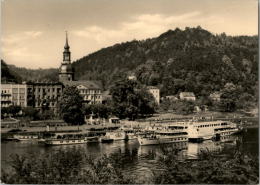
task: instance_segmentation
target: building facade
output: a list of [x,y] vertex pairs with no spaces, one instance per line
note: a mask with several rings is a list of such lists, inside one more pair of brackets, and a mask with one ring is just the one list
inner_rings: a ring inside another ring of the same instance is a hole
[[195,101],[196,99],[196,97],[193,92],[181,92],[180,95],[179,94],[181,100]]
[[1,84],[1,107],[8,107],[12,105],[24,107],[28,106],[27,105],[27,85],[25,84]]
[[101,104],[102,102],[102,90],[99,85],[98,82],[92,81],[65,81],[62,83],[66,86],[74,86],[78,89],[80,94],[83,98],[83,103],[86,104]]
[[155,100],[158,105],[160,104],[160,89],[154,86],[148,86],[147,88],[149,93],[150,92],[153,96]]
[[63,84],[59,82],[55,83],[53,83],[47,82],[49,83],[37,82],[39,83],[34,83],[28,84],[27,92],[28,94],[28,105],[32,106],[39,109],[45,107],[47,107],[51,109],[56,110],[58,106],[58,102],[60,101],[62,95],[63,89]]

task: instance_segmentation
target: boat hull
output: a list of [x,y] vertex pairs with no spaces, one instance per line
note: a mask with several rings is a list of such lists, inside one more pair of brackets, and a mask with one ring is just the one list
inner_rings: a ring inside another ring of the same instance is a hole
[[46,140],[45,143],[47,145],[66,145],[79,144],[83,144],[87,143],[87,141],[83,139],[75,140],[66,140],[59,139],[55,140]]
[[141,146],[146,145],[152,145],[165,144],[172,143],[187,142],[188,140],[187,138],[183,138],[183,140],[178,140],[175,138],[138,138],[138,141]]

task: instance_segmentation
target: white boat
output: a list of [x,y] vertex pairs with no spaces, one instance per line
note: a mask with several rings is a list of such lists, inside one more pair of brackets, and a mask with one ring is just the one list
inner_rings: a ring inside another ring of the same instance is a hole
[[113,141],[120,140],[125,140],[126,136],[126,133],[122,130],[117,130],[110,132],[106,132],[105,138],[112,139]]
[[151,145],[164,144],[171,143],[186,142],[188,141],[187,132],[186,132],[183,130],[178,130],[164,129],[162,130],[158,130],[156,131],[152,134],[139,135],[138,137],[138,141],[140,145]]
[[121,127],[121,128],[125,133],[125,140],[132,140],[137,139],[136,131],[131,127]]
[[93,143],[100,142],[100,135],[96,133],[92,132],[88,132],[87,134],[84,134],[86,142],[89,143]]
[[189,140],[194,141],[200,141],[205,140],[212,139],[216,136],[222,137],[223,136],[231,135],[235,133],[239,132],[239,130],[236,124],[229,121],[203,121],[199,122],[195,121],[197,122],[191,122],[188,124],[188,128],[187,128]]
[[87,143],[87,141],[84,135],[85,134],[79,133],[56,133],[53,137],[43,140],[44,144],[49,145],[63,145],[78,144],[82,144]]
[[14,135],[13,138],[20,141],[27,141],[34,140],[38,139],[38,135]]
[[88,142],[84,139],[46,139],[45,142],[46,145],[63,145],[78,144],[83,144]]

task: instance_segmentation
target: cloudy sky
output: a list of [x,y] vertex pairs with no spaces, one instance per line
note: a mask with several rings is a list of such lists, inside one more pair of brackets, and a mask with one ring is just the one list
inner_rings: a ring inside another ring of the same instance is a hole
[[73,61],[100,49],[121,42],[130,41],[134,39],[140,40],[157,36],[170,29],[201,26],[213,33],[220,33],[225,32],[229,35],[257,35],[258,31],[258,0],[148,0],[1,0],[1,45],[3,59],[9,64],[13,64],[20,67],[35,68],[58,68],[62,59],[62,55],[65,39],[65,30],[67,30],[69,35],[69,42],[71,49]]

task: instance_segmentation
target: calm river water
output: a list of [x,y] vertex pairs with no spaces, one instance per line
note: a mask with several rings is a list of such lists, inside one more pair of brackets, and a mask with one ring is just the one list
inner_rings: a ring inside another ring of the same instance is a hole
[[[156,163],[154,159],[150,159],[147,154],[160,153],[160,146],[140,146],[136,140],[126,141],[118,141],[111,143],[94,143],[74,145],[52,146],[48,147],[39,145],[37,142],[1,142],[1,165],[3,169],[9,168],[8,161],[10,161],[10,154],[27,154],[34,153],[38,154],[42,153],[46,153],[52,150],[66,150],[69,148],[81,148],[90,154],[97,157],[103,154],[109,154],[117,152],[121,149],[121,151],[133,151],[137,152],[137,160],[131,163],[127,164],[126,173],[135,174],[143,174],[142,178],[144,179],[149,176],[151,169],[156,167]],[[259,143],[258,136],[258,128],[250,128],[246,130],[248,131],[239,135],[226,137],[221,141],[214,142],[210,140],[199,143],[190,143],[190,142],[185,145],[181,145],[175,146],[183,149],[180,152],[180,158],[185,159],[189,159],[196,158],[201,150],[217,151],[221,151],[224,147],[228,147],[229,149],[224,151],[228,152],[234,150],[238,150],[235,143],[240,142],[242,145],[239,150],[243,150],[243,151],[254,155],[258,155],[258,147]]]

